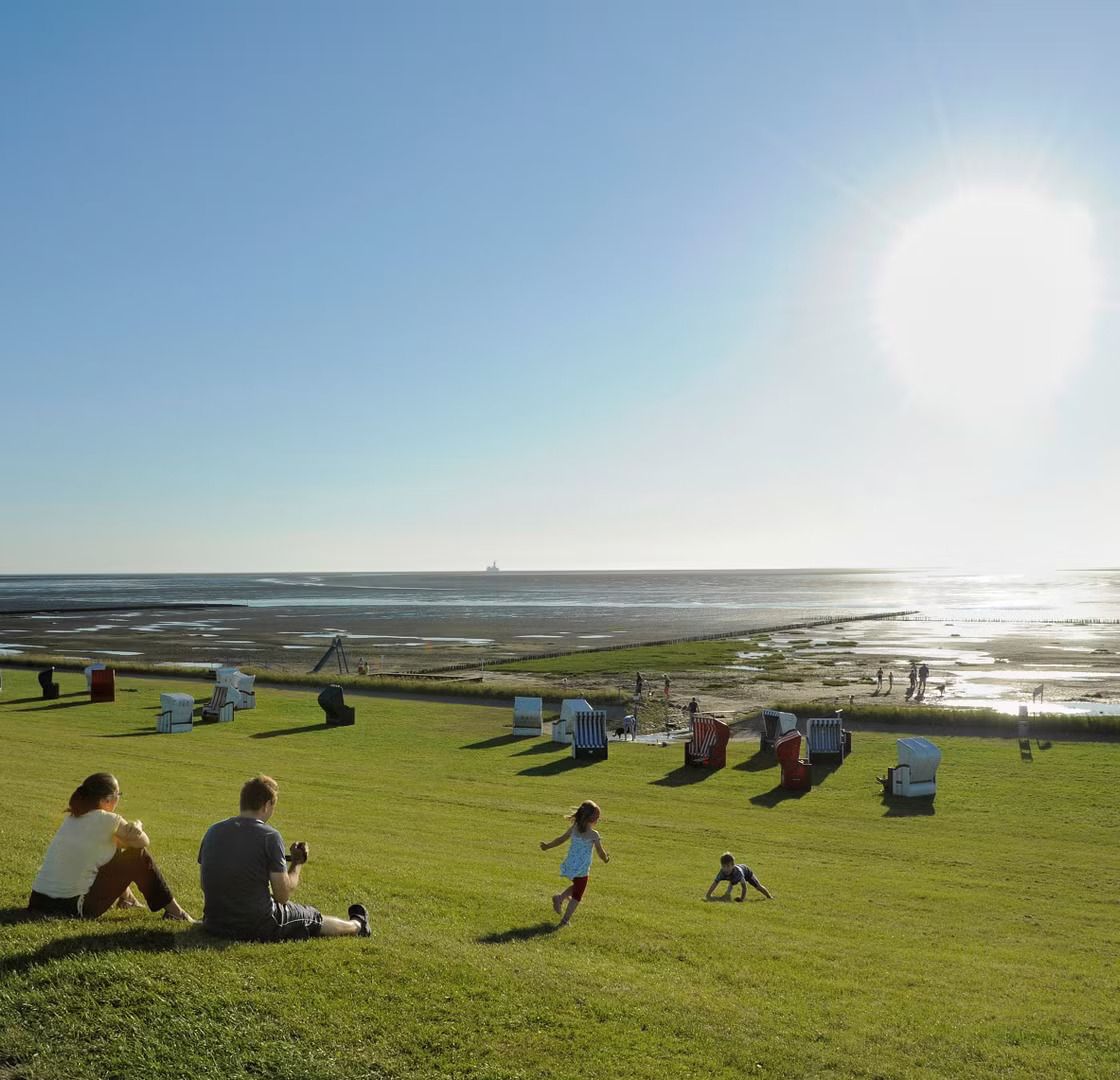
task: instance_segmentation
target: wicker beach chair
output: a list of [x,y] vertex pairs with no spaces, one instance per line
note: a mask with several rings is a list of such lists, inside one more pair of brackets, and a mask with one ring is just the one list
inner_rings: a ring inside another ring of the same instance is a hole
[[60,695],[60,688],[58,683],[54,681],[54,668],[50,667],[39,672],[37,678],[42,690],[42,696],[43,700],[56,700]]
[[325,714],[325,722],[327,726],[350,726],[355,724],[355,709],[345,704],[342,685],[337,684],[330,684],[322,690],[318,696],[318,702]]
[[596,760],[606,760],[608,756],[608,742],[605,710],[593,710],[576,714],[572,723],[572,757],[577,759]]
[[156,729],[158,733],[181,733],[193,731],[193,718],[194,700],[192,695],[183,693],[160,693],[160,712],[157,716]]
[[808,759],[812,761],[820,757],[835,757],[842,761],[851,750],[851,732],[843,728],[840,714],[832,717],[806,719],[806,750]]
[[795,730],[779,736],[775,745],[775,753],[781,769],[781,787],[788,790],[810,790],[812,786],[812,773],[809,760],[800,758],[801,734]]
[[726,764],[726,749],[730,736],[730,729],[727,724],[712,717],[698,716],[692,724],[691,738],[685,746],[685,764],[710,768],[723,768]]
[[114,670],[103,667],[92,672],[89,690],[91,702],[115,702],[115,679]]
[[762,711],[762,727],[760,735],[760,750],[774,750],[778,738],[795,730],[797,721],[796,716],[791,713],[768,709]]
[[227,686],[223,685],[215,687],[210,700],[202,709],[200,718],[205,721],[232,722],[234,718],[234,701],[231,695],[231,689]]
[[543,700],[539,697],[523,697],[519,696],[514,699],[513,729],[512,734],[520,736],[541,736],[543,729]]

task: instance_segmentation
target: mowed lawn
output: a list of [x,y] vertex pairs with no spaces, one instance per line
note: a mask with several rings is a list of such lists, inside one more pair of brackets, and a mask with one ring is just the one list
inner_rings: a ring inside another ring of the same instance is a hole
[[[781,798],[777,770],[750,742],[731,744],[728,768],[714,773],[682,768],[682,748],[611,744],[609,761],[581,766],[543,740],[513,740],[505,709],[358,698],[356,727],[325,730],[312,692],[260,690],[258,709],[184,735],[151,735],[160,687],[208,697],[207,684],[121,679],[115,704],[89,705],[82,677],[61,672],[62,699],[42,703],[33,673],[7,670],[0,702],[5,812],[0,817],[0,1077],[68,1078],[605,1077],[1104,1077],[1120,1072],[1117,996],[1120,953],[1120,744],[1057,743],[1023,763],[1014,740],[939,738],[944,755],[935,806],[886,806],[873,777],[894,760],[894,736],[856,733],[853,755],[804,797]],[[142,818],[179,900],[200,916],[196,853],[204,828],[235,810],[240,782],[263,770],[283,785],[275,822],[288,842],[304,838],[312,848],[298,898],[337,915],[359,899],[373,911],[373,938],[272,945],[229,945],[143,912],[115,912],[94,923],[22,920],[29,886],[73,786],[96,769],[114,771],[123,787],[122,814]],[[595,864],[586,900],[568,929],[550,932],[562,848],[542,853],[537,843],[564,830],[563,812],[586,797],[599,800],[610,865]],[[725,848],[752,866],[777,899],[705,904],[701,899]]]

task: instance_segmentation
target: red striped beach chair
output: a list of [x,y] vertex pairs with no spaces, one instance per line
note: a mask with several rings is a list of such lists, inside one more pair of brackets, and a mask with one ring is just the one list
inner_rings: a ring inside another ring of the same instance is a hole
[[795,730],[779,737],[775,745],[775,753],[781,768],[781,787],[788,790],[809,790],[812,786],[812,776],[810,762],[806,759],[800,759],[801,733]]
[[726,767],[726,749],[730,736],[730,729],[727,724],[712,717],[699,716],[693,721],[690,740],[685,746],[685,764],[716,769]]

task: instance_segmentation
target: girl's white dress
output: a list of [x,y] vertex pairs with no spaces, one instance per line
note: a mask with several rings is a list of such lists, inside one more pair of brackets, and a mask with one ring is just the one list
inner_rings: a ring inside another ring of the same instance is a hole
[[560,876],[571,878],[588,876],[592,860],[594,839],[592,834],[584,837],[573,831],[569,850],[560,867]]

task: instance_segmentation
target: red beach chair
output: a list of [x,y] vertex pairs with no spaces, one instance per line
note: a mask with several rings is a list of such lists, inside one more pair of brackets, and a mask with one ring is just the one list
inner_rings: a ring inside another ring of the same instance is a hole
[[714,718],[701,716],[694,719],[690,740],[685,746],[685,764],[716,769],[726,767],[726,749],[730,734],[730,729],[727,724]]
[[90,702],[113,702],[115,698],[115,683],[114,670],[107,668],[92,670],[90,678]]
[[790,790],[810,790],[812,786],[812,776],[809,760],[799,759],[801,734],[794,730],[778,738],[775,744],[775,753],[781,768],[781,787]]

